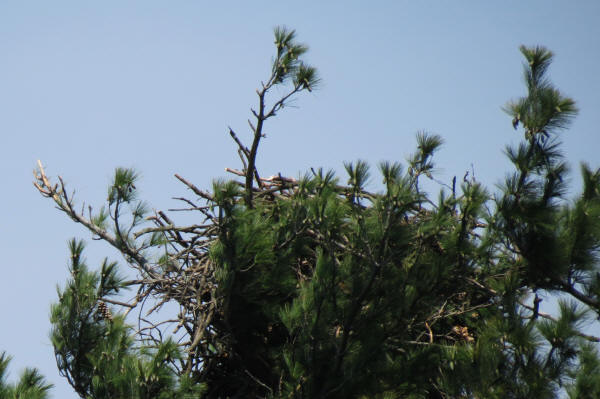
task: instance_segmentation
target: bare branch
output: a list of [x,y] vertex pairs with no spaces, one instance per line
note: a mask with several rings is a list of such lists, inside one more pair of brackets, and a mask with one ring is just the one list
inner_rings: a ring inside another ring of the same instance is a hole
[[205,199],[210,201],[214,201],[214,198],[208,193],[204,191],[197,188],[196,186],[177,174],[173,175],[179,180],[182,182],[196,194],[201,197]]

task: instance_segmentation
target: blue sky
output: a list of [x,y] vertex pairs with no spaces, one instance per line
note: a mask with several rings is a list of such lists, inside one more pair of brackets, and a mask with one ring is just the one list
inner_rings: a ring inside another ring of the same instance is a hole
[[255,89],[268,75],[273,49],[272,28],[284,24],[297,30],[299,39],[311,47],[307,60],[318,68],[323,81],[321,89],[302,97],[268,126],[257,164],[264,175],[279,173],[296,176],[315,166],[342,170],[343,161],[363,159],[374,165],[381,160],[403,161],[413,149],[415,132],[422,129],[442,135],[447,142],[437,158],[439,180],[448,181],[474,167],[476,177],[492,189],[509,169],[501,149],[518,138],[501,106],[523,93],[519,44],[543,44],[556,53],[550,74],[559,89],[576,100],[581,112],[570,130],[563,134],[564,150],[573,168],[573,191],[578,189],[578,163],[582,160],[599,167],[600,78],[597,72],[600,59],[600,3],[593,1],[564,2],[554,1],[414,1],[246,2],[156,1],[102,2],[1,0],[0,9],[0,133],[3,140],[0,161],[4,177],[0,237],[3,255],[0,283],[0,349],[14,356],[12,378],[25,366],[37,366],[55,385],[54,398],[76,398],[56,370],[52,348],[49,342],[49,304],[56,299],[56,286],[67,278],[67,240],[75,235],[87,239],[89,264],[96,267],[104,255],[120,260],[116,254],[60,213],[33,189],[31,172],[40,158],[52,177],[61,174],[80,199],[98,207],[106,197],[106,187],[115,166],[135,167],[143,174],[139,189],[156,210],[177,206],[171,197],[185,195],[187,191],[172,175],[179,172],[200,187],[208,188],[213,178],[225,176],[224,168],[241,166],[226,127],[231,126],[243,140],[249,138],[246,121],[256,100]]

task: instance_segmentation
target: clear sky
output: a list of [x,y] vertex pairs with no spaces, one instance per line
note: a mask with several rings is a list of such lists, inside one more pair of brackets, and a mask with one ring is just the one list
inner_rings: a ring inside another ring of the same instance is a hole
[[374,164],[380,160],[404,161],[414,147],[414,133],[422,129],[442,135],[447,142],[437,158],[438,178],[447,182],[474,166],[476,177],[493,190],[509,168],[501,149],[518,138],[501,106],[524,92],[519,44],[543,44],[556,53],[550,76],[559,88],[577,101],[581,114],[563,137],[565,153],[573,167],[573,190],[578,190],[578,164],[583,159],[598,168],[600,109],[600,2],[594,1],[332,1],[277,2],[129,1],[42,1],[0,0],[0,118],[2,187],[0,229],[3,258],[0,264],[0,349],[14,356],[11,379],[25,366],[37,366],[55,386],[52,397],[68,399],[77,397],[57,372],[49,337],[49,305],[56,300],[56,285],[67,279],[67,240],[75,235],[87,239],[89,265],[96,267],[103,256],[119,257],[59,212],[36,192],[31,183],[36,160],[41,158],[51,176],[62,175],[79,198],[93,205],[101,205],[112,172],[116,166],[136,167],[144,176],[138,188],[154,208],[165,209],[178,205],[170,198],[187,194],[172,174],[179,173],[204,189],[228,167],[240,167],[235,145],[226,133],[228,124],[248,141],[249,107],[256,104],[255,88],[267,77],[273,51],[272,28],[282,23],[297,30],[299,40],[311,46],[307,59],[319,69],[323,82],[321,89],[303,96],[268,126],[257,164],[264,175],[278,173],[296,176],[315,166],[341,170],[343,161],[362,159]]

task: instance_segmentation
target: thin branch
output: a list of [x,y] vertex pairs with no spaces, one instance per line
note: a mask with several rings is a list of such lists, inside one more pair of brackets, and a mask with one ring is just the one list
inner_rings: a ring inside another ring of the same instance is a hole
[[199,189],[193,184],[184,178],[177,174],[173,175],[183,183],[194,192],[194,193],[203,198],[210,201],[214,201],[214,200],[213,196],[209,194],[209,193]]
[[238,144],[239,148],[247,157],[250,155],[250,151],[239,139],[231,127],[228,127],[230,136],[232,137],[234,141]]
[[[582,333],[578,331],[574,331],[574,334],[591,342],[600,342],[600,338],[595,336]],[[538,309],[537,314],[537,315],[543,318],[550,320],[554,322],[558,322],[558,319],[547,313],[543,312],[540,312]],[[535,313],[536,309],[533,307],[525,304],[521,302],[519,302],[520,305],[529,310]]]
[[102,298],[102,301],[116,305],[117,305],[129,308],[133,308],[137,305],[133,304],[131,304],[115,300],[114,299]]
[[65,185],[61,177],[59,177],[60,185],[58,189],[58,184],[52,185],[47,177],[41,161],[38,161],[38,170],[33,172],[36,180],[34,184],[41,194],[47,197],[51,197],[59,209],[67,214],[75,221],[83,225],[94,234],[101,238],[120,251],[134,262],[145,272],[152,277],[155,273],[150,269],[148,260],[136,250],[132,248],[124,241],[120,241],[105,230],[99,227],[79,213],[74,210],[72,200],[66,193]]

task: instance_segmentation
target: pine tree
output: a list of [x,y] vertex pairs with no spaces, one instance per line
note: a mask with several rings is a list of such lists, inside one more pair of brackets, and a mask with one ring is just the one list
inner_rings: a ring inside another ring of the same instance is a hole
[[[243,169],[227,169],[237,178],[215,181],[209,193],[176,174],[197,198],[181,200],[203,220],[181,226],[161,211],[152,213],[137,196],[138,175],[129,169],[116,169],[105,207],[82,214],[61,178],[56,185],[48,179],[41,164],[35,173],[37,189],[75,221],[87,227],[94,236],[117,248],[136,275],[131,281],[119,275],[116,264],[105,261],[98,272],[88,270],[82,257],[83,243],[71,241],[71,277],[52,309],[52,339],[59,369],[82,398],[134,397],[281,398],[556,398],[564,387],[572,397],[596,397],[600,386],[598,353],[593,345],[600,340],[581,331],[594,313],[600,313],[598,255],[600,244],[600,172],[582,164],[583,192],[573,200],[567,200],[567,164],[560,150],[560,137],[578,111],[574,102],[553,86],[546,74],[553,54],[543,47],[524,47],[526,95],[505,105],[514,128],[524,133],[522,143],[504,150],[515,168],[495,194],[472,178],[442,186],[436,198],[422,188],[422,179],[433,179],[434,154],[444,144],[441,137],[423,132],[417,133],[417,148],[404,167],[399,163],[383,162],[377,166],[382,189],[377,193],[366,190],[372,171],[364,161],[345,163],[346,178],[338,178],[333,171],[315,170],[298,179],[281,176],[261,177],[255,165],[264,125],[300,93],[318,88],[318,72],[301,60],[308,47],[296,42],[295,31],[280,27],[275,30],[276,53],[270,74],[257,91],[258,107],[252,110],[251,144],[248,148],[231,128],[229,132],[237,145]],[[557,317],[539,311],[541,292],[560,296]],[[136,288],[134,298],[125,302],[115,295],[126,288]],[[164,315],[176,303],[180,313]]]
[[22,372],[18,381],[16,384],[10,384],[6,381],[7,377],[7,370],[11,359],[4,351],[0,355],[0,398],[5,399],[44,399],[49,398],[49,390],[54,386],[46,382],[37,369],[31,368],[27,368]]

